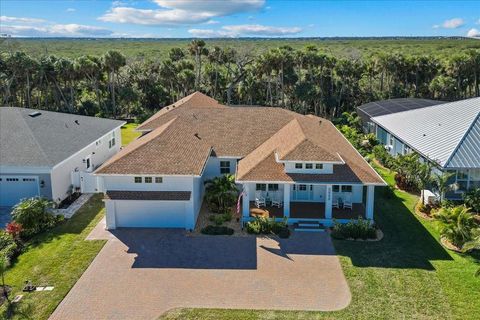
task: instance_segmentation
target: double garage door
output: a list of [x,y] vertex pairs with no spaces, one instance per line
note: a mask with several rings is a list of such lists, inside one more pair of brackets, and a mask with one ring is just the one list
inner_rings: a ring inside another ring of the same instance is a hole
[[37,196],[39,195],[39,188],[38,177],[32,176],[0,176],[0,206],[12,206],[18,203],[21,199],[26,198]]
[[181,201],[157,201],[151,200],[147,201],[131,200],[115,200],[115,219],[117,228],[122,227],[155,228],[185,228],[186,223],[185,202]]

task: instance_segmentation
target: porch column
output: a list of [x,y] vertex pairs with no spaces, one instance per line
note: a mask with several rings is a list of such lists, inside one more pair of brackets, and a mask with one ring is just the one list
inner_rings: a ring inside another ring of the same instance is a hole
[[111,200],[104,200],[105,204],[106,212],[106,229],[108,230],[112,230],[116,229],[116,220],[115,205],[115,201]]
[[243,184],[242,186],[244,190],[244,194],[242,198],[242,216],[245,217],[249,217],[250,215],[250,207],[249,209],[250,203],[250,198],[248,184]]
[[371,185],[367,186],[366,205],[366,218],[370,220],[373,220],[374,202],[374,194],[375,186]]
[[325,207],[325,219],[332,219],[332,204],[333,198],[332,189],[332,185],[326,185]]
[[290,184],[284,184],[284,201],[283,199],[284,215],[286,217],[290,217]]

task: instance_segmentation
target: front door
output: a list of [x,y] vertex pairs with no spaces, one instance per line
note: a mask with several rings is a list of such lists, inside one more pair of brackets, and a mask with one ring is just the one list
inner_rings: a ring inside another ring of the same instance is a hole
[[313,196],[313,187],[312,185],[302,184],[296,184],[298,185],[294,185],[294,200],[305,201],[307,201],[312,200]]

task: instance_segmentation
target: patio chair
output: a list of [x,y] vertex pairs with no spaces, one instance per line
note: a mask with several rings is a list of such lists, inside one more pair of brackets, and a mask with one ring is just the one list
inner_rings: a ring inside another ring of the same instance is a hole
[[338,198],[335,198],[332,203],[332,208],[336,208],[339,209],[340,207]]
[[280,195],[277,193],[279,192],[275,193],[273,197],[272,198],[272,206],[280,208],[283,206],[283,200],[282,200]]
[[261,194],[256,193],[255,200],[255,205],[257,208],[264,207],[266,206],[266,202],[265,198],[260,195]]
[[343,205],[344,210],[345,209],[348,209],[353,210],[353,205],[351,201],[347,200],[346,200]]

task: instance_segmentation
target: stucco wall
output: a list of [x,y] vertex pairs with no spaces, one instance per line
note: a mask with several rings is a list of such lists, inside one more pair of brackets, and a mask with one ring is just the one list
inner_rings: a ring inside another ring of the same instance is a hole
[[[86,170],[86,163],[83,162],[85,158],[90,155],[91,157],[92,168],[96,168],[120,150],[121,144],[121,136],[120,127],[119,127],[100,138],[67,159],[53,167],[51,176],[52,192],[52,200],[59,202],[68,196],[68,192],[72,183],[71,172],[77,170],[82,171]],[[111,138],[113,132],[115,132],[115,146],[109,149],[109,144],[108,142]],[[96,143],[99,139],[102,142],[98,145]]]
[[303,169],[296,169],[294,164],[298,162],[286,162],[285,165],[285,172],[294,173],[318,174],[329,174],[333,173],[333,164],[329,163],[323,163],[323,169],[315,169],[315,165],[313,162],[313,169],[305,169],[305,164],[309,162],[300,162],[300,161],[297,163],[303,163]]
[[154,181],[151,183],[134,183],[134,179],[135,175],[129,175],[127,176],[103,176],[103,183],[104,191],[110,190],[127,191],[193,191],[193,176],[161,176],[163,181],[162,183],[155,183]]

